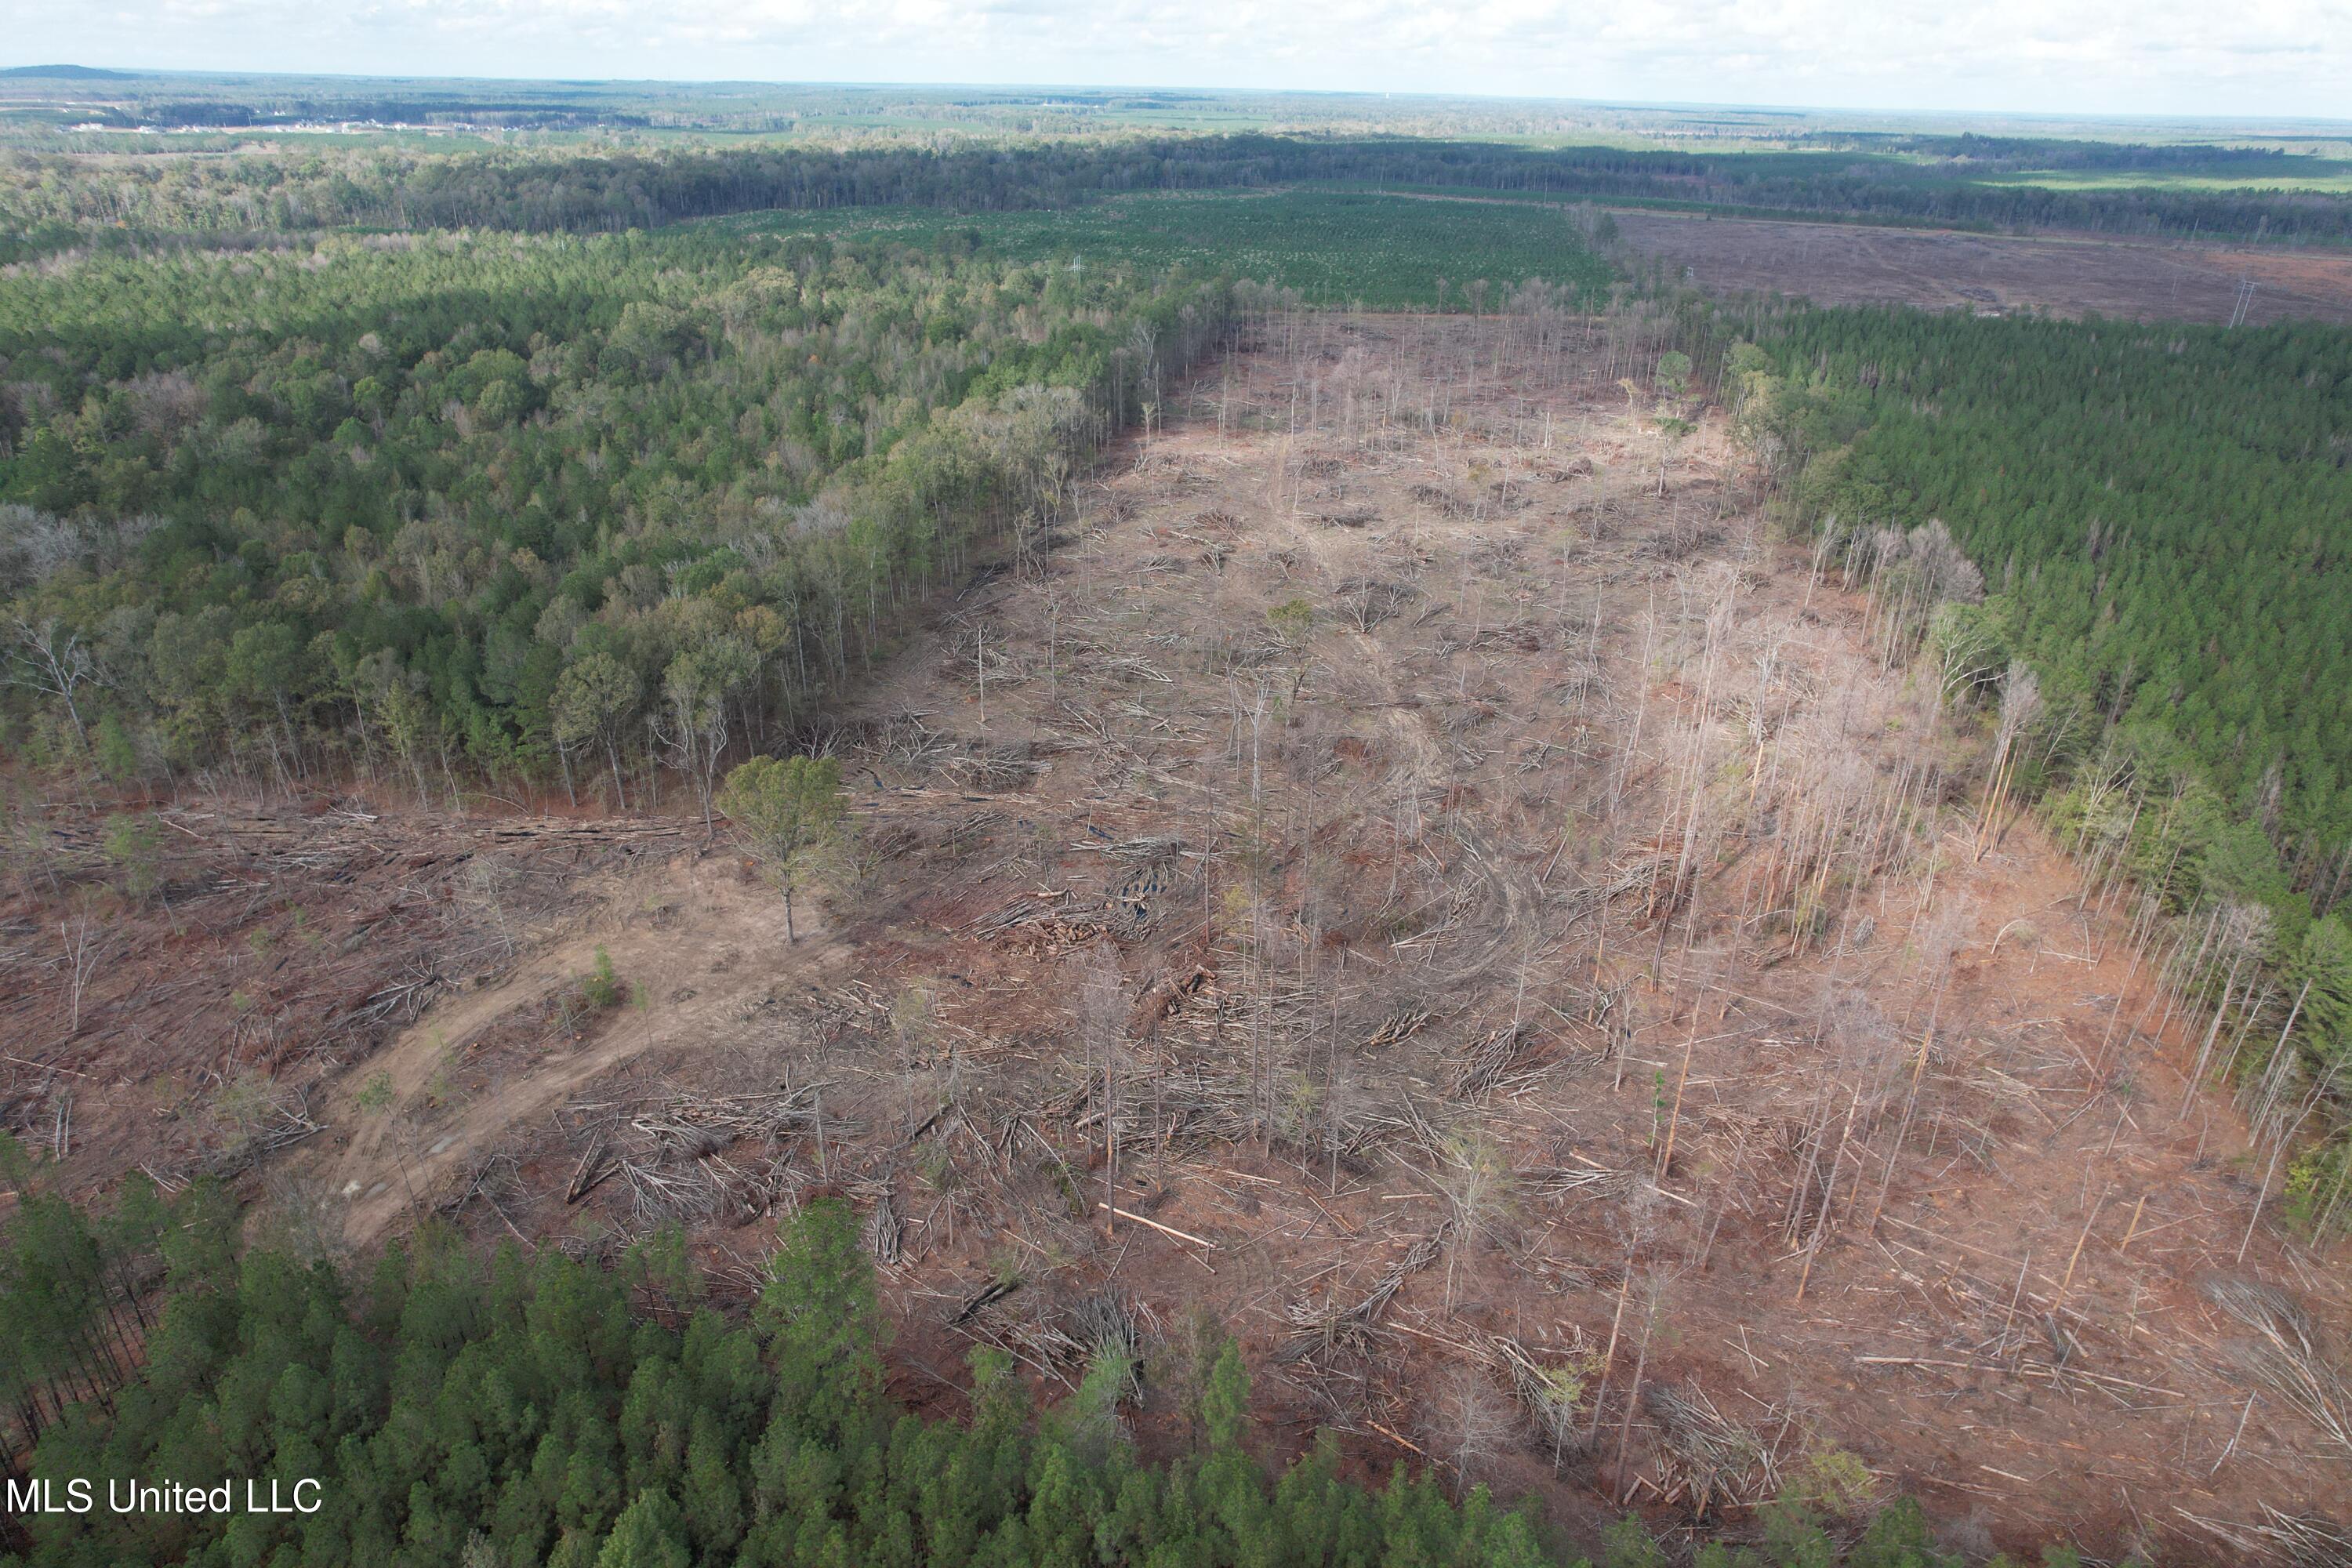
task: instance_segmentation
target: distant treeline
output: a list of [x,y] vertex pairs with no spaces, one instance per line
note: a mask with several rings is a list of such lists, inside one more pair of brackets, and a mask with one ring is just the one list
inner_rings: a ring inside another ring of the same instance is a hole
[[1982,184],[1894,160],[1858,163],[1836,153],[1702,154],[1599,148],[1538,150],[1490,143],[1399,138],[1335,140],[1238,135],[936,149],[910,146],[850,150],[781,147],[644,153],[425,153],[386,148],[322,154],[133,158],[97,168],[64,154],[17,153],[0,169],[0,263],[115,234],[306,230],[339,226],[610,232],[746,211],[899,205],[974,212],[1066,206],[1119,195],[1314,182],[1407,184],[1583,200],[1665,201],[1885,222],[2352,242],[2352,200],[2327,193],[2156,188],[2084,190]]
[[2261,173],[2293,174],[2292,154],[2276,147],[2252,147],[2202,143],[2119,143],[2058,138],[1991,136],[1970,132],[1950,135],[1840,131],[1807,133],[1796,140],[1804,146],[1916,155],[1966,162],[1980,170],[2189,172],[2222,168],[2251,177]]
[[299,97],[277,100],[178,99],[138,102],[127,107],[102,106],[89,112],[89,121],[117,129],[205,127],[280,127],[319,122],[369,121],[383,123],[464,123],[540,130],[583,130],[599,126],[638,128],[653,123],[646,114],[620,112],[595,106],[473,99],[447,96],[381,98]]

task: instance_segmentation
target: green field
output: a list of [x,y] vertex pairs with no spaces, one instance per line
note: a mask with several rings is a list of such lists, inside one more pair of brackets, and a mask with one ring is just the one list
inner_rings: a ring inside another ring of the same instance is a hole
[[2266,173],[2257,181],[2250,181],[2243,174],[2127,170],[2034,171],[1986,178],[1977,183],[1989,185],[2037,187],[2063,190],[2164,189],[2168,190],[2235,191],[2247,190],[2352,193],[2352,161],[2329,158],[2294,159],[2294,171],[2284,178]]
[[1406,195],[1290,191],[1277,193],[1132,196],[1075,210],[966,214],[906,207],[749,214],[710,220],[711,226],[744,233],[893,235],[927,247],[963,236],[1010,259],[1057,259],[1076,265],[1220,272],[1296,289],[1310,302],[1407,310],[1438,305],[1441,279],[1446,305],[1463,304],[1465,287],[1483,279],[1495,297],[1531,278],[1593,295],[1607,289],[1612,274],[1567,211],[1557,205],[1426,199]]

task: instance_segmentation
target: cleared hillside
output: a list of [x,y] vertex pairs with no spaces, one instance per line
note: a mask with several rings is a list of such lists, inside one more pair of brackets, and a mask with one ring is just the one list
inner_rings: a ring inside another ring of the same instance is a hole
[[[1986,738],[1943,713],[1891,624],[1759,531],[1749,480],[1719,418],[1647,380],[1640,329],[1536,309],[1506,320],[1266,315],[1004,558],[976,570],[799,745],[841,758],[858,833],[821,914],[788,941],[775,893],[698,823],[647,823],[639,839],[528,817],[446,826],[392,807],[338,830],[410,864],[401,879],[474,935],[469,961],[425,970],[376,1042],[277,1062],[232,1022],[171,1104],[133,1081],[189,994],[114,983],[173,962],[163,927],[108,952],[89,1021],[33,1122],[72,1096],[67,1169],[97,1177],[142,1156],[176,1181],[246,1127],[223,1086],[305,1085],[317,1131],[251,1167],[278,1222],[325,1241],[368,1245],[439,1215],[480,1236],[604,1257],[662,1222],[683,1221],[721,1297],[758,1281],[775,1215],[825,1192],[854,1203],[898,1327],[892,1386],[919,1408],[961,1408],[956,1366],[974,1343],[1004,1348],[1049,1396],[1083,1375],[1087,1304],[1110,1294],[1167,1355],[1199,1312],[1236,1334],[1255,1371],[1256,1430],[1277,1459],[1328,1428],[1366,1474],[1401,1461],[1539,1498],[1577,1540],[1629,1504],[1671,1537],[1747,1531],[1754,1503],[1824,1466],[1865,1496],[1919,1495],[1949,1544],[2214,1557],[2265,1502],[2343,1503],[2329,1437],[2250,1368],[2253,1329],[2207,1293],[2219,1278],[2273,1288],[2321,1326],[2320,1371],[2347,1315],[2339,1281],[2254,1216],[2266,1177],[2229,1104],[2182,1081],[2194,1047],[2111,908],[2023,820],[1979,818]],[[223,951],[309,952],[284,900],[191,888],[183,907]],[[1182,1401],[1150,1373],[1129,1416],[1148,1448],[1178,1441]],[[322,885],[298,900],[310,929],[370,931]],[[27,977],[50,894],[35,887],[16,905]],[[262,829],[175,817],[225,855]],[[581,1001],[601,948],[622,992],[611,1008]]]

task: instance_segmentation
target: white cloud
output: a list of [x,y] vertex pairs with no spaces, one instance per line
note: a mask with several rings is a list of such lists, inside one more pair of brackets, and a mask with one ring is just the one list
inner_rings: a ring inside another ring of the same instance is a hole
[[1431,5],[1379,0],[1228,0],[1209,5],[1152,0],[119,0],[112,5],[40,5],[11,27],[8,53],[20,61],[68,59],[92,64],[403,74],[1220,86],[1820,105],[1877,109],[2166,114],[2352,116],[2352,0],[1994,0],[1975,5],[1903,0],[1461,0]]

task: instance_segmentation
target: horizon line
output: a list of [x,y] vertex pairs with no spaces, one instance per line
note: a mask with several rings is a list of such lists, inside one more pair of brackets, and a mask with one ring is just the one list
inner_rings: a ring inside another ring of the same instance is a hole
[[49,79],[279,79],[345,82],[521,84],[547,87],[603,88],[642,87],[955,91],[1019,93],[1084,92],[1181,93],[1226,98],[1304,98],[1572,107],[1586,109],[1871,116],[1899,120],[2049,120],[2096,124],[2157,123],[2225,126],[2339,126],[2352,129],[2352,117],[1996,109],[1890,109],[1854,105],[1601,98],[1349,88],[1224,87],[1164,82],[773,79],[734,77],[608,77],[341,72],[275,68],[93,66],[63,60],[0,68],[0,81],[41,79],[49,72],[64,73]]

